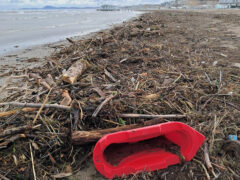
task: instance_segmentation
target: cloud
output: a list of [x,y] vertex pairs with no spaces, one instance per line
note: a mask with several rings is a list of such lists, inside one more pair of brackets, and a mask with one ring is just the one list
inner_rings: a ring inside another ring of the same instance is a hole
[[168,0],[0,0],[0,7],[36,7],[48,5],[59,6],[98,6],[104,4],[123,5],[127,5],[146,4],[158,4]]

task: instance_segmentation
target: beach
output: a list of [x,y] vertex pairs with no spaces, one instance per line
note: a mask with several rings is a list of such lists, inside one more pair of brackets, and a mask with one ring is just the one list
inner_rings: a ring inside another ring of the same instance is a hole
[[120,23],[129,19],[136,16],[142,13],[135,11],[112,11],[110,12],[96,11],[96,9],[80,9],[78,10],[29,10],[7,11],[0,11],[0,19],[1,23],[0,32],[0,54],[6,53],[18,49],[22,49],[34,46],[58,41],[63,40],[67,37],[79,36],[84,35],[104,29],[109,27],[112,25]]
[[[91,36],[98,31],[106,29],[135,17],[139,16],[143,12],[131,11],[101,12],[94,9],[83,9],[81,10],[29,10],[7,11],[0,11],[0,19],[1,23],[0,32],[0,74],[4,74],[17,69],[38,67],[41,64],[45,57],[50,56],[53,52],[57,52],[61,47],[69,45],[69,41],[65,41],[67,37],[77,40]],[[2,77],[0,80],[0,86],[2,86],[6,78]]]
[[[175,121],[185,123],[205,136],[205,143],[201,146],[193,159],[185,162],[183,157],[181,163],[151,172],[142,172],[138,174],[114,178],[118,180],[132,180],[145,179],[149,180],[170,179],[176,180],[201,179],[239,179],[240,171],[237,143],[227,140],[230,134],[239,137],[240,97],[240,59],[240,14],[238,10],[163,10],[146,13],[121,24],[116,25],[111,28],[99,31],[84,38],[71,38],[63,43],[47,45],[44,51],[49,51],[42,57],[40,52],[39,59],[25,55],[29,65],[19,69],[13,65],[12,70],[1,77],[7,79],[12,75],[12,82],[7,82],[1,90],[9,95],[1,98],[1,105],[0,134],[1,140],[0,175],[12,179],[17,177],[23,179],[33,178],[35,172],[37,177],[100,180],[106,179],[95,168],[92,161],[92,156],[95,144],[103,136],[102,132],[112,132],[114,128],[124,127],[134,125],[142,125],[150,120],[148,116],[155,117],[162,115],[171,115],[171,118],[160,118],[154,119],[161,123]],[[79,76],[73,78],[73,82],[64,80],[64,75],[72,71],[77,69]],[[170,153],[178,155],[180,163],[181,149]],[[17,127],[22,127],[22,131],[10,131]],[[7,130],[12,133],[6,135],[2,134],[3,130]],[[210,160],[212,167],[207,167]],[[88,138],[81,135],[86,133]],[[88,137],[94,135],[93,140]],[[96,132],[100,137],[95,137]],[[167,148],[163,150],[170,152]],[[206,153],[209,159],[206,160]]]

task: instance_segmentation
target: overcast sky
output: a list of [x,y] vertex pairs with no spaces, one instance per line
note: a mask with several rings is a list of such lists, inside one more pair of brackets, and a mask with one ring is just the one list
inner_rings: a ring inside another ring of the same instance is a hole
[[0,0],[0,8],[12,8],[31,7],[36,7],[48,5],[59,6],[98,6],[104,4],[124,5],[146,4],[158,4],[167,0]]

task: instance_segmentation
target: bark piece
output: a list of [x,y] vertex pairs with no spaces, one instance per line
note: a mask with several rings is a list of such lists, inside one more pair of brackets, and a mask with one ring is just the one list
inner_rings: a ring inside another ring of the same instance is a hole
[[62,94],[63,98],[64,97],[62,101],[61,100],[60,105],[69,106],[71,104],[72,100],[72,99],[69,94],[67,90],[64,90]]

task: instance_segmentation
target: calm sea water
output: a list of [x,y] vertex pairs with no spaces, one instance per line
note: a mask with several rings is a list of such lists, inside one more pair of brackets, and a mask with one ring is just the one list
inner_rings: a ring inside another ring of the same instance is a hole
[[48,11],[44,10],[32,11],[29,10],[25,11],[0,11],[0,54],[14,50],[17,47],[23,49],[34,45],[38,45],[61,40],[65,39],[67,37],[83,35],[103,29],[107,28],[114,24],[120,23],[127,20],[140,14],[141,12],[129,11],[104,12],[93,10],[52,10]]

